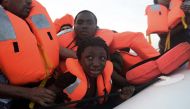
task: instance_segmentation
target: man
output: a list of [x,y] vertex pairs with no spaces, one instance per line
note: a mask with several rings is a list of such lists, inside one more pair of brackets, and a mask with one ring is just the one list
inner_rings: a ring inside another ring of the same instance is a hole
[[[179,44],[179,43],[183,42],[188,41],[190,40],[189,35],[189,29],[185,29],[181,21],[180,23],[170,30],[170,48],[172,48]],[[165,51],[165,45],[167,37],[167,34],[169,33],[160,33],[162,34],[158,34],[160,38],[159,45],[160,52],[162,55]],[[190,19],[189,18],[189,11],[187,10],[190,10],[189,5],[190,7],[190,4],[186,3],[188,2],[183,2],[183,4],[181,6],[182,9],[185,13],[185,18],[187,23],[189,24]],[[169,9],[170,0],[154,0],[154,4],[160,4],[167,7]]]
[[[1,22],[0,25],[0,67],[1,71],[0,75],[4,75],[0,79],[8,79],[9,83],[0,82],[0,98],[25,99],[32,101],[42,106],[47,106],[55,101],[56,95],[53,91],[43,88],[46,82],[50,75],[52,75],[53,71],[57,66],[59,62],[59,46],[56,38],[57,38],[55,30],[53,24],[44,7],[35,0],[1,0],[0,15]],[[0,102],[0,109],[8,109],[7,102]],[[24,106],[25,102],[17,102]],[[28,109],[28,104],[26,104],[26,107],[23,107],[24,109]],[[21,109],[22,107],[12,107]],[[62,52],[62,57],[64,54]],[[37,86],[40,84],[40,87]]]
[[[138,62],[145,59],[159,55],[159,53],[149,44],[147,42],[144,37],[142,33],[134,32],[130,32],[116,33],[110,30],[104,29],[99,29],[97,25],[97,19],[95,15],[91,12],[87,10],[83,10],[76,15],[74,22],[74,31],[72,32],[68,32],[64,34],[62,34],[59,38],[60,45],[62,46],[73,50],[76,51],[77,47],[77,46],[80,42],[80,40],[86,37],[93,36],[98,36],[105,40],[109,47],[112,53],[123,48],[127,48],[128,47],[134,50],[138,55],[141,58]],[[121,66],[113,69],[120,69],[120,72],[123,74],[121,75],[125,75],[126,71],[123,71],[123,66],[121,67]],[[124,83],[125,79],[118,79],[123,81],[120,85],[123,83]],[[124,62],[125,62],[129,60],[125,60]],[[136,60],[132,60],[133,62]],[[115,66],[119,66],[117,65],[115,64]],[[130,66],[126,66],[124,67],[128,67]],[[116,77],[118,76],[114,76],[112,77]],[[75,52],[72,53],[75,54]],[[121,62],[120,62],[118,63],[123,63]],[[63,70],[65,69],[63,68],[62,68]]]

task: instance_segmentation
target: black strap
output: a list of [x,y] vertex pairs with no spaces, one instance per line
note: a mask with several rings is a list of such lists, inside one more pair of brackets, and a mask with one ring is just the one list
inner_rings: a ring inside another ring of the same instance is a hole
[[[72,43],[75,43],[73,42],[77,39],[75,37],[69,44],[66,48],[69,48],[70,47]],[[71,49],[75,47],[76,47],[76,43],[74,46],[69,49]]]

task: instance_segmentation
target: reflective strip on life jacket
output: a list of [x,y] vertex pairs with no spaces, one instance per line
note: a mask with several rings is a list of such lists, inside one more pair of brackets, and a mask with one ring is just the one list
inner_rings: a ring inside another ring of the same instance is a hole
[[0,41],[11,40],[12,40],[16,39],[16,35],[12,25],[10,21],[3,8],[0,7]]
[[73,31],[72,27],[71,29],[68,29],[62,30],[58,33],[57,34],[58,37],[60,37],[64,34],[69,33],[67,32],[72,32]]
[[[66,61],[66,66],[68,71],[77,77],[78,80],[80,80],[80,81],[76,81],[73,85],[72,83],[72,87],[68,92],[68,90],[64,90],[64,91],[69,97],[70,99],[71,97],[71,101],[80,100],[85,96],[87,91],[88,85],[87,79],[85,73],[84,73],[82,68],[77,59],[68,58]],[[110,93],[111,89],[111,77],[113,70],[113,66],[111,62],[109,61],[107,61],[103,72],[103,76],[100,74],[97,78],[97,88],[98,96],[101,96],[105,94],[104,90],[106,89],[108,94]],[[71,86],[70,84],[69,88]],[[67,89],[69,87],[65,88]],[[104,85],[105,83],[105,87]],[[78,84],[79,83],[81,84]]]
[[[10,83],[10,84],[21,85],[27,84],[30,83],[38,82],[45,78],[45,67],[43,63],[43,58],[42,60],[41,55],[37,46],[37,43],[34,35],[31,31],[26,22],[22,19],[7,11],[2,11],[0,11],[5,13],[1,13],[0,16],[1,20],[0,22],[6,22],[7,24],[11,28],[5,28],[8,29],[13,28],[14,30],[14,35],[12,34],[14,38],[7,40],[1,40],[0,43],[0,65],[1,69],[4,74],[8,79]],[[6,37],[11,37],[9,36],[3,36]],[[7,16],[8,18],[10,20],[7,20]],[[34,64],[35,62],[35,67],[33,66]],[[8,34],[3,34],[6,35],[10,35]]]
[[147,19],[148,27],[146,31],[147,36],[148,36],[153,33],[159,33],[168,32],[168,10],[165,6],[157,4],[155,5],[149,5],[146,7],[146,11]]
[[50,26],[50,25],[46,18],[43,14],[37,14],[39,15],[35,15],[31,16],[31,19],[32,21],[38,29],[49,28]]
[[44,61],[46,65],[46,70],[51,73],[58,64],[59,62],[59,46],[58,42],[57,37],[53,23],[50,18],[46,10],[40,3],[35,0],[33,0],[32,4],[33,6],[33,7],[29,15],[26,19],[26,20],[30,26],[30,29],[31,27],[33,33],[34,33],[38,43],[38,46],[44,59]]
[[65,89],[66,93],[70,93],[69,94],[73,93],[73,91],[77,88],[81,81],[78,77],[75,82],[70,85]]

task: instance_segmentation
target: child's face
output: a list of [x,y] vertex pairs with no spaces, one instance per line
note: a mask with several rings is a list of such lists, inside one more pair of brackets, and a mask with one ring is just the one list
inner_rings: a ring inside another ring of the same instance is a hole
[[105,66],[107,59],[107,54],[104,48],[96,46],[88,46],[90,47],[85,48],[81,55],[80,64],[81,64],[84,71],[88,76],[93,77],[97,77],[103,70]]

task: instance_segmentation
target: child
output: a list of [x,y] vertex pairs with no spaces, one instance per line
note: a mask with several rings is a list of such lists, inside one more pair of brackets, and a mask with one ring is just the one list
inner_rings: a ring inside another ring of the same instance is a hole
[[[57,95],[64,95],[64,97],[62,96],[63,101],[67,101],[67,102],[79,100],[86,100],[86,102],[80,102],[74,105],[74,107],[87,109],[98,108],[105,108],[107,109],[109,107],[103,107],[106,103],[105,102],[109,100],[109,97],[108,97],[110,93],[119,93],[118,91],[113,92],[112,87],[112,83],[111,78],[113,71],[113,66],[111,62],[110,60],[109,62],[109,52],[108,47],[105,42],[105,41],[98,37],[84,37],[78,45],[77,54],[78,59],[67,58],[66,62],[66,66],[68,70],[68,71],[61,75],[50,88],[52,90],[59,94]],[[114,99],[114,101],[123,101],[127,99],[132,95],[134,91],[134,87],[122,87],[120,94],[121,93],[119,97],[113,97],[119,99],[117,100]],[[96,98],[95,97],[98,99],[94,100],[88,100],[86,99],[92,98]],[[102,96],[102,98],[98,98],[97,96]],[[62,93],[62,89],[64,89],[64,93]],[[113,102],[113,104],[109,104],[110,106],[114,104]],[[112,82],[116,82],[118,81],[114,81]],[[100,105],[100,104],[104,104],[104,105]]]

